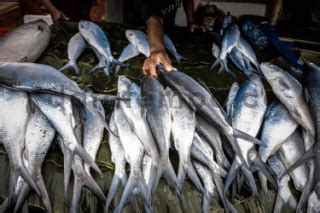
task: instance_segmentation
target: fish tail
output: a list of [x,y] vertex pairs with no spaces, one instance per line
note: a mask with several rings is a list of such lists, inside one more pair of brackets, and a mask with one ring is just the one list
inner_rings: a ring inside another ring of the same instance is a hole
[[243,165],[247,165],[247,164],[242,153],[238,143],[236,139],[237,135],[238,137],[237,131],[234,130],[236,129],[233,129],[233,133],[230,134],[226,133],[225,135],[227,138],[229,142],[229,143],[232,147],[235,152],[235,153],[240,159]]
[[48,213],[52,213],[52,209],[50,200],[47,192],[46,187],[44,183],[44,181],[42,177],[42,175],[37,182],[37,185],[40,191],[42,196],[41,197],[42,203],[44,204],[45,208]]
[[241,167],[241,169],[248,182],[252,192],[254,196],[257,196],[258,192],[257,194],[257,187],[255,183],[254,177],[253,176],[252,171],[244,167]]
[[70,208],[70,212],[73,213],[77,213],[77,209],[78,210],[81,197],[82,193],[82,188],[84,184],[84,182],[79,178],[75,178],[74,181],[73,192],[71,204]]
[[189,61],[189,59],[188,59],[183,56],[179,54],[176,54],[175,58],[180,67],[182,67],[182,61]]
[[128,65],[117,60],[118,59],[112,58],[111,62],[121,67],[128,67]]
[[224,187],[224,194],[226,194],[233,181],[235,180],[237,174],[240,167],[240,164],[236,158],[235,158],[227,175]]
[[258,172],[259,180],[263,193],[267,199],[268,200],[270,200],[269,194],[268,194],[267,179],[263,174],[262,172]]
[[188,165],[182,165],[182,162],[179,163],[178,172],[177,180],[180,191],[181,189],[182,191],[184,180],[185,182],[185,178],[187,173],[186,169],[187,170]]
[[[105,209],[105,212],[109,212],[108,211],[110,207],[110,205],[115,195],[119,185],[120,181],[121,181],[119,177],[115,174],[113,177],[108,193],[104,209]],[[124,185],[123,185],[124,187],[126,186]]]
[[159,166],[155,164],[152,162],[150,174],[149,180],[147,185],[149,192],[150,195],[153,195],[153,193],[156,189],[158,184],[158,171],[160,170]]
[[61,72],[69,68],[73,68],[76,74],[79,75],[80,75],[80,70],[76,62],[74,61],[69,61],[68,63],[58,70]]
[[222,59],[221,58],[217,58],[213,63],[210,68],[210,72],[211,71],[219,64],[220,64],[220,63]]
[[178,184],[177,178],[175,172],[171,163],[169,159],[165,166],[162,174],[166,180],[170,188],[175,192],[177,200],[180,201],[182,200],[181,195],[180,188]]
[[84,149],[85,148],[81,147],[78,143],[77,146],[75,148],[74,152],[80,156],[84,161],[90,165],[90,167],[94,170],[101,176],[102,176],[102,172],[101,171],[95,162],[91,157]]
[[188,176],[190,179],[194,184],[199,192],[204,193],[205,190],[204,189],[201,183],[201,181],[198,176],[195,170],[194,169],[193,165],[190,162],[185,169],[186,169]]
[[314,170],[315,166],[314,161],[310,161],[309,166],[309,176],[307,181],[306,184],[305,184],[296,209],[296,212],[300,212],[301,211],[303,207],[306,203],[312,191],[314,184]]
[[32,178],[28,171],[22,162],[21,162],[20,166],[19,164],[17,170],[18,175],[22,176],[24,179],[37,194],[40,198],[41,196],[41,194],[38,188]]
[[203,194],[202,207],[202,209],[203,213],[207,213],[209,212],[209,208],[213,195],[207,190],[205,190]]
[[284,202],[282,198],[281,197],[280,193],[277,193],[277,197],[276,198],[274,210],[273,212],[276,213],[282,212],[282,210],[284,206],[285,203]]
[[263,145],[261,141],[254,137],[237,129],[236,130],[234,127],[233,132],[235,136],[235,137],[243,139],[247,141],[247,142],[251,142],[258,145]]
[[67,197],[67,195],[69,183],[72,167],[72,163],[74,156],[74,152],[72,152],[69,150],[65,148],[63,148],[64,160],[64,189],[65,197]]
[[14,209],[14,213],[18,212],[26,200],[30,192],[30,188],[28,184],[25,183],[23,186],[22,190],[21,190],[17,201]]
[[277,183],[274,177],[275,177],[275,175],[273,171],[268,167],[265,162],[263,162],[260,156],[255,149],[256,148],[252,148],[250,151],[251,158],[252,162],[256,167],[259,171],[263,173],[267,179],[268,180],[272,183],[275,188],[277,189]]
[[97,197],[104,203],[106,202],[106,198],[101,189],[95,180],[89,175],[84,171],[83,170],[83,175],[82,180],[85,186],[91,190],[96,197]]

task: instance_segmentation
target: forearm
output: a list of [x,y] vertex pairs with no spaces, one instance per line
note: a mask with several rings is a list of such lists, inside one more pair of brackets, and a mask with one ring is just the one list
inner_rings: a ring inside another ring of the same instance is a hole
[[193,17],[194,11],[194,1],[192,0],[183,0],[183,6],[185,11],[188,24],[190,24],[194,23],[194,15]]
[[150,49],[151,53],[154,52],[159,51],[163,51],[165,50],[163,38],[164,36],[162,19],[156,16],[152,16],[147,20],[148,36]]

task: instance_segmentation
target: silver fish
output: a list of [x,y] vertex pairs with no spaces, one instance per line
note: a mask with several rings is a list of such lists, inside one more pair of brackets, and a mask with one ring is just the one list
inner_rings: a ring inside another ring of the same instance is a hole
[[275,65],[268,63],[261,63],[261,69],[263,74],[271,86],[273,91],[278,98],[288,109],[290,114],[295,120],[298,123],[313,137],[315,136],[315,129],[312,117],[309,108],[304,99],[303,94],[303,89],[301,84],[291,75],[286,71]]
[[77,154],[94,169],[97,173],[102,174],[99,168],[94,161],[78,142],[75,134],[74,133],[73,127],[75,123],[72,107],[71,99],[66,96],[60,96],[48,94],[31,94],[31,98],[34,103],[48,119],[53,127],[54,127],[61,137],[65,146],[70,150],[71,156],[64,168],[64,178],[65,190],[67,191],[69,180],[72,163],[72,161],[74,154]]
[[212,124],[214,125],[225,134],[236,153],[240,156],[241,160],[245,163],[245,161],[243,157],[236,141],[236,137],[240,137],[255,143],[259,143],[259,141],[251,136],[236,129],[231,127],[226,116],[226,114],[220,105],[211,94],[209,91],[196,81],[189,76],[184,73],[177,71],[166,72],[162,65],[158,65],[157,69],[159,72],[160,76],[170,88],[176,92],[192,109],[200,114]]
[[172,41],[169,36],[168,37],[165,33],[164,35],[164,44],[165,46],[174,57],[175,59],[178,63],[180,67],[182,66],[181,61],[182,60],[186,60],[186,58],[179,54],[174,45]]
[[235,24],[231,24],[223,31],[223,35],[221,51],[219,57],[213,64],[210,69],[212,69],[211,70],[221,62],[223,63],[223,67],[226,72],[228,73],[232,73],[232,71],[228,68],[226,59],[227,55],[237,44],[240,38],[240,31],[239,27]]
[[233,103],[236,96],[239,90],[240,86],[239,86],[238,82],[234,82],[232,85],[228,94],[228,96],[226,100],[226,104],[225,102],[227,116],[230,118],[231,114],[232,103]]
[[[218,59],[220,55],[220,51],[221,53],[219,46],[214,42],[213,41],[212,48],[212,55],[216,58],[214,59]],[[220,75],[221,71],[222,73],[223,67],[224,66],[222,62],[220,62],[220,68],[218,72]],[[214,67],[209,68],[212,70],[213,68]],[[213,67],[213,64],[212,65]]]
[[276,173],[277,177],[277,186],[278,184],[277,195],[274,209],[274,213],[282,212],[283,207],[286,205],[293,209],[295,209],[297,205],[297,202],[293,194],[290,189],[289,184],[290,178],[287,174],[285,177],[281,178],[282,175],[285,170],[285,168],[281,161],[276,155],[272,156],[268,159],[268,163],[271,169]]
[[174,143],[174,148],[178,151],[179,157],[178,179],[178,183],[181,191],[187,173],[192,181],[200,192],[204,192],[201,182],[196,173],[191,163],[190,158],[190,154],[191,148],[193,141],[196,126],[195,113],[188,107],[184,101],[177,96],[170,88],[166,88],[166,94],[169,100],[170,111],[172,120],[171,131]]
[[142,144],[139,139],[135,134],[121,107],[117,107],[114,112],[114,117],[115,121],[119,134],[122,146],[124,150],[126,159],[130,166],[130,172],[128,180],[120,201],[115,211],[117,213],[121,212],[129,197],[134,193],[134,189],[137,187],[144,200],[147,212],[151,212],[151,195],[144,180],[142,170],[142,166],[143,158],[145,150]]
[[126,37],[136,50],[140,51],[138,52],[140,53],[147,57],[150,55],[150,49],[147,36],[144,32],[137,30],[126,30],[125,35],[126,33]]
[[141,91],[139,87],[134,83],[124,76],[120,76],[118,80],[118,96],[124,98],[130,98],[130,101],[124,102],[120,102],[120,108],[122,109],[128,120],[130,125],[134,132],[140,140],[144,147],[146,153],[152,157],[153,168],[151,174],[154,176],[150,179],[152,180],[148,186],[149,190],[154,189],[156,184],[156,172],[158,168],[160,162],[160,158],[158,150],[154,139],[145,117],[142,112],[141,103],[142,105],[141,95]]
[[236,46],[235,47],[238,51],[242,53],[242,55],[248,59],[254,66],[255,64],[256,69],[260,72],[261,72],[260,67],[260,63],[257,58],[255,53],[251,46],[244,38],[240,36],[240,38]]
[[118,65],[123,66],[123,64],[114,58],[111,52],[110,45],[110,43],[108,39],[105,34],[99,26],[92,22],[81,20],[78,25],[79,31],[81,34],[90,45],[93,48],[101,55],[104,56],[105,60],[111,63],[114,63]]
[[84,39],[80,33],[76,33],[69,41],[68,46],[68,56],[69,62],[61,68],[60,68],[59,72],[68,68],[73,68],[78,76],[79,74],[80,76],[80,71],[78,66],[77,63],[78,58],[79,58],[86,48],[87,46],[86,40]]
[[15,188],[17,181],[19,175],[23,177],[24,179],[37,194],[40,195],[40,191],[39,190],[28,171],[23,163],[22,153],[24,146],[25,136],[30,109],[28,93],[14,91],[7,89],[3,87],[0,87],[0,103],[1,101],[0,110],[0,138],[7,153],[9,158],[10,164],[10,177],[9,186],[8,205],[10,209],[15,196]]
[[105,57],[99,53],[96,49],[93,48],[92,50],[93,50],[95,54],[98,59],[98,64],[93,67],[89,72],[89,74],[91,74],[95,72],[99,69],[102,69],[104,73],[105,73],[107,77],[108,76],[110,75],[110,67],[111,63],[105,59]]
[[93,114],[102,121],[103,121],[106,129],[109,129],[107,124],[104,119],[100,116],[93,106],[93,100],[92,95],[81,90],[77,84],[62,73],[51,67],[46,65],[30,63],[6,63],[0,66],[0,85],[4,85],[19,90],[30,92],[46,92],[58,94],[62,94],[73,97],[78,100]]
[[250,62],[248,63],[246,56],[245,56],[240,52],[238,48],[234,47],[228,55],[232,61],[238,68],[239,69],[249,78],[253,72],[253,70],[250,64]]
[[6,62],[34,62],[40,57],[43,52],[47,47],[50,41],[51,33],[49,25],[45,22],[41,20],[30,22],[31,23],[24,24],[12,30],[4,36],[5,37],[0,38],[0,49],[3,50],[0,56],[0,64]]
[[[123,62],[127,61],[132,58],[136,57],[140,53],[130,42],[123,50],[118,59],[118,61]],[[115,74],[117,74],[120,68],[120,66],[117,66],[115,72]]]
[[156,182],[153,193],[154,193],[162,174],[168,183],[173,189],[178,196],[180,194],[180,190],[177,182],[177,178],[172,165],[169,158],[170,139],[171,127],[171,120],[169,108],[169,102],[167,98],[163,87],[158,80],[153,77],[149,76],[145,76],[142,80],[141,85],[141,97],[143,101],[142,104],[142,111],[150,128],[152,134],[159,152],[160,158],[157,174]]
[[[51,204],[49,198],[44,182],[41,172],[42,164],[44,160],[52,142],[55,134],[55,130],[50,123],[43,113],[36,107],[35,110],[30,116],[26,132],[25,147],[25,154],[28,160],[28,170],[34,181],[38,187],[40,191],[41,195],[41,199],[44,205],[47,212],[52,212]],[[17,212],[21,207],[27,198],[30,191],[30,187],[25,183],[21,191],[20,191],[18,200],[15,207],[14,212]]]

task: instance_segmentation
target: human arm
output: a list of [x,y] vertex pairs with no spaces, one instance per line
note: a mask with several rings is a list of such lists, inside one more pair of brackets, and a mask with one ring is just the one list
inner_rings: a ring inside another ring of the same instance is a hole
[[55,22],[61,19],[64,20],[69,20],[69,18],[62,12],[53,5],[50,0],[42,0],[42,3],[47,9],[51,15],[54,22]]
[[172,64],[170,58],[167,53],[164,44],[164,40],[163,23],[161,18],[157,16],[150,16],[147,21],[148,35],[149,44],[150,48],[150,56],[145,59],[142,69],[144,74],[146,75],[150,75],[156,77],[157,75],[156,70],[156,66],[159,62],[160,63],[164,66],[167,71],[171,71],[172,69]]

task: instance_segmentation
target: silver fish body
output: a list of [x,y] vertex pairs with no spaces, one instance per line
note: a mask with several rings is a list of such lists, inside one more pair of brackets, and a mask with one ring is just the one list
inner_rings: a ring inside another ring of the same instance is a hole
[[150,49],[148,41],[148,37],[147,36],[144,32],[137,30],[126,30],[125,35],[126,33],[126,37],[136,50],[137,50],[142,54],[147,57],[150,55]]
[[[130,60],[130,59],[135,57],[139,55],[140,53],[130,42],[123,50],[118,59],[119,62],[124,62]],[[117,66],[115,72],[116,75],[120,69],[120,66]]]
[[61,68],[60,67],[60,71],[64,70],[70,67],[71,67],[75,70],[76,74],[80,75],[80,71],[77,65],[77,61],[86,48],[87,46],[86,40],[84,39],[80,33],[76,33],[69,41],[68,46],[68,51],[67,49],[69,62]]
[[31,23],[24,24],[12,30],[0,39],[0,49],[4,51],[0,54],[0,64],[6,62],[35,62],[41,55],[48,45],[50,41],[51,33],[49,25],[45,22],[41,20],[30,22]]
[[255,65],[256,69],[257,68],[259,72],[260,70],[260,64],[258,60],[254,51],[249,43],[242,37],[241,36],[235,48],[240,52],[241,52],[244,57],[248,58],[251,63]]
[[170,37],[165,34],[164,37],[164,44],[165,46],[174,57],[177,62],[178,62],[179,66],[181,66],[181,60],[186,59],[181,55],[179,54],[175,46],[174,45],[173,41],[170,38]]

